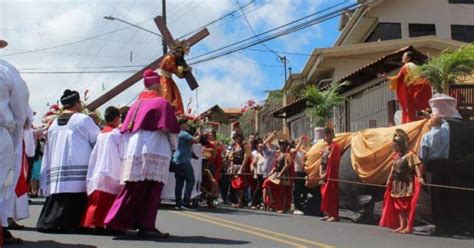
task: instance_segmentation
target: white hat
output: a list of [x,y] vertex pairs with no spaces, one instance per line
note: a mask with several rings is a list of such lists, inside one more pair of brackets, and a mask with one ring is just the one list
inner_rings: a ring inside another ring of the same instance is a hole
[[456,98],[451,97],[447,95],[437,93],[439,94],[434,94],[432,98],[429,100],[429,104],[431,108],[433,113],[438,113],[441,117],[446,118],[444,117],[457,118],[462,118],[458,111],[457,110],[457,102]]
[[6,47],[8,44],[8,42],[4,40],[0,39],[0,49]]

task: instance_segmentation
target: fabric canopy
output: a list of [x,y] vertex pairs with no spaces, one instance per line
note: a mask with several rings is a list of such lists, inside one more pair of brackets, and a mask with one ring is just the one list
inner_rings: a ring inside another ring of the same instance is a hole
[[[419,145],[424,134],[430,130],[432,124],[426,119],[393,127],[383,128],[368,129],[352,133],[345,133],[337,134],[334,142],[338,143],[342,149],[351,148],[351,155],[352,167],[356,173],[363,182],[385,184],[389,174],[391,166],[390,162],[393,154],[392,143],[393,136],[397,128],[403,129],[408,135],[410,140],[409,145],[411,151],[418,155]],[[318,183],[322,152],[326,145],[324,141],[320,139],[307,153],[307,160],[305,164],[305,170],[307,174],[307,187],[316,187]]]

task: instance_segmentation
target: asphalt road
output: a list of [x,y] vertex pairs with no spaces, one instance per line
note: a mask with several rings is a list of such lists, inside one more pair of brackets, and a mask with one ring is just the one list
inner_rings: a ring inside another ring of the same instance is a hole
[[163,209],[158,212],[157,226],[160,230],[171,233],[172,237],[167,239],[156,239],[138,240],[133,233],[118,237],[75,234],[45,234],[36,232],[34,227],[42,205],[30,205],[31,218],[20,222],[28,227],[23,231],[13,231],[14,235],[25,240],[25,244],[15,247],[30,248],[57,248],[61,247],[86,248],[104,247],[119,248],[160,247],[225,247],[229,246],[242,247],[362,247],[366,248],[375,247],[426,247],[432,248],[436,247],[449,248],[459,247],[474,248],[474,242],[473,238],[452,238],[428,236],[423,234],[404,235],[392,233],[388,230],[374,226],[349,223],[328,223],[320,221],[319,218],[306,216],[297,216],[286,214],[278,214],[260,211],[242,210],[236,210],[227,208],[211,209],[202,208],[195,212],[183,211],[176,211],[169,209]]

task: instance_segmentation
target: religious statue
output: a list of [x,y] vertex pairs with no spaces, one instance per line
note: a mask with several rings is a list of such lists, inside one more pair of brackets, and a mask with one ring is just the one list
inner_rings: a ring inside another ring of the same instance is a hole
[[172,74],[174,74],[180,78],[184,78],[184,73],[193,70],[186,63],[184,60],[184,56],[189,53],[189,47],[185,41],[179,41],[178,39],[175,43],[171,51],[167,53],[161,61],[158,67],[158,73],[161,77],[160,81],[162,98],[163,97],[171,103],[175,109],[175,113],[179,115],[184,115],[185,113],[183,103],[180,92],[176,84],[172,78]]

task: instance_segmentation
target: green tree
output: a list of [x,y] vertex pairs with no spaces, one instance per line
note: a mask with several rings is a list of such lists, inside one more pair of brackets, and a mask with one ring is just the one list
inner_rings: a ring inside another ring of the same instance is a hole
[[464,77],[472,75],[474,71],[474,44],[470,44],[455,50],[445,50],[438,56],[429,60],[426,64],[419,66],[410,73],[414,78],[421,77],[426,78],[437,92],[447,94],[449,89],[449,85],[453,84],[460,80]]
[[334,112],[334,107],[341,105],[345,101],[345,97],[342,96],[339,92],[340,88],[349,84],[347,81],[343,83],[335,83],[331,85],[328,89],[324,90],[319,89],[316,85],[307,85],[302,92],[301,96],[305,98],[309,104],[308,112],[315,121],[317,126],[321,127],[325,126],[326,122],[330,120],[333,116]]

